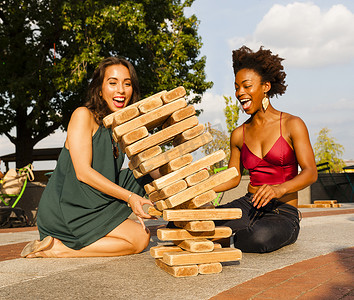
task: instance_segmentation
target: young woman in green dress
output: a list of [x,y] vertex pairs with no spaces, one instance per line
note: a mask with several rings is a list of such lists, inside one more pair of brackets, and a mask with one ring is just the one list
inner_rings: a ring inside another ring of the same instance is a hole
[[[42,196],[39,204],[37,222],[41,240],[30,242],[22,251],[21,256],[29,258],[38,257],[83,257],[116,256],[140,253],[149,245],[150,234],[144,225],[143,219],[149,219],[153,217],[143,211],[143,204],[153,205],[150,201],[143,197],[145,193],[143,187],[152,178],[148,175],[140,180],[136,180],[129,169],[122,169],[124,155],[113,141],[111,129],[105,128],[102,124],[103,118],[109,114],[120,110],[130,104],[139,100],[139,89],[137,77],[134,68],[126,59],[111,57],[102,61],[92,76],[92,80],[89,85],[88,100],[85,106],[77,108],[73,113],[69,122],[65,144],[59,157],[57,165]],[[141,224],[128,218],[133,211]]]

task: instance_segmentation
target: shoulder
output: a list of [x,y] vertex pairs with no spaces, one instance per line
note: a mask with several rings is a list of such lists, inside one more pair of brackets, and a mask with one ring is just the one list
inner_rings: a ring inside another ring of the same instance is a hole
[[285,129],[292,135],[298,133],[300,133],[307,132],[307,128],[305,123],[300,117],[292,115],[288,113],[284,113],[283,111],[282,116],[284,126],[285,124]]
[[92,130],[96,130],[98,126],[92,113],[87,107],[79,107],[73,112],[69,123],[69,127],[79,127],[83,126]]
[[242,147],[243,139],[243,124],[239,126],[232,131],[230,139],[231,145],[232,146],[238,146],[236,147],[240,148]]

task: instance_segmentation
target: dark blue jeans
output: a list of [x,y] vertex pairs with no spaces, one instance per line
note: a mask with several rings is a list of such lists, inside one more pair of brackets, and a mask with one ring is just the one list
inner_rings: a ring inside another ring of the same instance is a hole
[[283,202],[272,200],[263,208],[257,209],[253,206],[251,201],[253,194],[248,193],[244,196],[224,205],[219,206],[215,209],[222,208],[240,208],[242,211],[242,218],[238,219],[215,221],[215,226],[227,226],[231,228],[233,232],[234,242],[234,246],[244,252],[260,253],[271,252],[290,244],[294,243],[297,239],[299,233],[300,225],[299,214],[297,208]]

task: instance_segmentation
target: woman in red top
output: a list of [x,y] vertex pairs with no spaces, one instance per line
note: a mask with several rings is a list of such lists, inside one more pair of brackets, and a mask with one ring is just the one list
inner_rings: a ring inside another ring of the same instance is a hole
[[[233,51],[233,66],[235,77],[236,97],[244,110],[250,117],[247,121],[232,132],[230,142],[231,154],[228,167],[237,167],[239,176],[217,187],[216,192],[226,191],[239,185],[243,168],[249,169],[250,181],[248,188],[248,193],[243,197],[219,207],[236,207],[242,209],[242,219],[217,222],[217,225],[224,225],[232,228],[234,234],[234,246],[245,252],[270,252],[295,242],[299,232],[299,217],[297,208],[298,198],[298,191],[308,186],[317,180],[317,171],[314,156],[306,126],[300,118],[277,110],[269,103],[269,98],[283,94],[286,89],[285,80],[286,74],[281,63],[283,59],[262,48],[255,53],[245,46]],[[297,172],[299,164],[301,171]]]

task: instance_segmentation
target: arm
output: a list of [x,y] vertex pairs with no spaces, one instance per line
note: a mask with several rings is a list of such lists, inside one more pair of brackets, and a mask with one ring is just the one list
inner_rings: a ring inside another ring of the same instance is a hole
[[68,126],[68,133],[66,142],[66,146],[69,150],[77,178],[81,181],[91,186],[96,189],[116,198],[128,202],[128,200],[133,211],[137,216],[140,222],[142,222],[142,218],[151,218],[151,216],[143,211],[142,206],[144,204],[148,204],[153,205],[150,201],[119,186],[102,175],[91,167],[92,159],[92,137],[98,126],[91,112],[87,108],[81,107],[74,111]]
[[286,127],[288,130],[296,156],[298,162],[301,168],[301,172],[292,179],[277,186],[263,185],[255,194],[253,198],[254,205],[259,207],[264,206],[273,198],[281,198],[283,195],[296,192],[314,183],[317,179],[317,170],[313,150],[311,145],[307,128],[303,121],[299,117],[290,116],[286,123]]
[[[227,190],[231,189],[239,185],[241,178],[242,170],[243,168],[240,159],[240,148],[242,145],[242,129],[243,128],[239,127],[232,132],[230,139],[230,159],[228,164],[228,168],[235,167],[237,167],[236,168],[238,172],[238,176],[214,188],[215,193],[216,192],[223,192]],[[241,141],[240,139],[240,133],[241,134]]]

